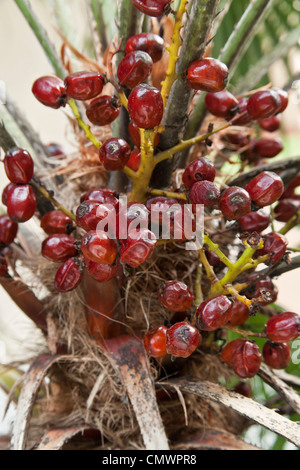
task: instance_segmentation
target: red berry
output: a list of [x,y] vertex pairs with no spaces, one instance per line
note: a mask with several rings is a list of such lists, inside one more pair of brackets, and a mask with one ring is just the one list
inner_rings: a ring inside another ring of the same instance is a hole
[[129,232],[126,240],[122,243],[120,254],[122,262],[133,268],[137,267],[145,261],[150,258],[157,245],[157,240],[154,234],[150,230],[146,229],[139,230],[134,230]]
[[39,101],[46,106],[55,109],[57,109],[66,105],[68,97],[67,96],[63,80],[56,76],[43,76],[35,81],[32,88],[32,92],[38,101]]
[[74,99],[83,101],[92,99],[101,94],[105,81],[104,77],[100,73],[96,71],[80,71],[71,74],[67,76],[64,82],[67,95]]
[[134,171],[137,172],[140,166],[141,158],[141,151],[139,150],[135,150],[133,151],[132,151],[129,159],[126,165],[128,167]]
[[119,116],[121,107],[120,103],[113,97],[104,95],[92,101],[88,106],[86,110],[86,114],[91,123],[97,126],[105,126],[110,124]]
[[249,193],[241,187],[234,186],[226,189],[222,194],[219,200],[219,208],[226,219],[230,220],[236,220],[243,216],[247,215],[251,210],[251,199]]
[[232,308],[232,314],[230,319],[228,323],[232,326],[238,326],[242,325],[248,320],[250,313],[249,307],[243,303],[243,302],[236,299],[235,298]]
[[256,232],[260,233],[268,227],[270,223],[270,216],[261,209],[257,211],[251,212],[244,216],[240,218],[239,218],[238,222],[240,227],[243,232],[247,232],[251,233]]
[[283,144],[281,138],[276,138],[278,139],[262,139],[256,140],[253,150],[258,153],[261,157],[268,158],[272,158],[278,155],[283,149]]
[[191,308],[193,304],[194,300],[194,295],[185,283],[178,281],[167,281],[162,287],[160,292],[159,299],[160,303],[167,309],[174,312],[180,312],[185,311]]
[[87,231],[96,230],[99,222],[105,218],[112,212],[113,217],[115,214],[114,207],[107,204],[103,204],[97,201],[91,200],[86,200],[79,205],[76,211],[76,218],[78,225],[82,228]]
[[46,213],[42,218],[40,224],[41,228],[49,235],[58,234],[65,234],[69,232],[73,227],[73,223],[71,219],[67,215],[62,212],[58,210],[54,210]]
[[113,265],[96,263],[97,262],[92,261],[88,261],[87,265],[88,271],[88,272],[97,282],[102,283],[108,282],[108,281],[112,279],[117,275],[119,268],[119,260],[117,260]]
[[238,148],[240,148],[248,146],[249,142],[249,135],[241,132],[231,132],[233,133],[228,133],[224,135],[222,140],[225,142],[229,142],[232,145]]
[[285,222],[289,221],[292,217],[296,215],[297,211],[299,211],[300,207],[300,201],[297,199],[284,199],[279,201],[274,210],[274,216],[276,220],[281,222]]
[[196,315],[196,320],[198,325],[201,330],[208,331],[213,331],[219,328],[228,323],[231,318],[232,314],[232,303],[229,298],[223,295],[220,295],[201,303],[197,310]]
[[223,268],[225,265],[215,253],[209,250],[206,250],[205,255],[206,253],[206,257],[210,265],[216,269],[221,268]]
[[152,72],[153,62],[150,56],[147,52],[141,51],[133,51],[125,56],[121,61],[118,67],[117,72],[118,80],[121,85],[130,89],[131,89],[143,82],[145,82]]
[[0,255],[0,277],[5,277],[8,272],[8,267],[7,262],[4,256]]
[[149,212],[144,204],[132,202],[125,205],[121,205],[119,212],[117,216],[116,231],[116,236],[121,242],[127,239],[128,232],[135,230],[139,230],[143,228],[147,228],[149,224],[148,218],[149,216]]
[[259,124],[262,129],[269,132],[273,132],[277,131],[280,127],[281,121],[279,117],[277,116],[271,116],[271,117],[258,121]]
[[50,236],[43,241],[42,246],[41,252],[43,257],[50,261],[57,262],[63,262],[72,257],[76,255],[77,251],[74,244],[75,241],[74,238],[66,234],[55,234]]
[[155,224],[162,224],[164,219],[164,214],[168,214],[168,217],[172,217],[171,208],[179,203],[176,199],[161,196],[157,196],[149,199],[146,201],[145,205],[147,209],[151,215],[151,221]]
[[245,189],[249,193],[252,200],[256,205],[262,207],[270,205],[277,201],[283,193],[284,187],[282,180],[278,174],[269,171],[265,171],[260,173],[250,181],[247,185]]
[[191,88],[196,90],[200,90],[212,93],[223,91],[226,86],[228,79],[229,72],[227,66],[223,63],[217,59],[208,57],[198,60],[197,60],[190,64],[187,70],[186,76],[187,78],[187,85]]
[[80,202],[83,202],[89,200],[97,201],[103,204],[108,204],[112,205],[115,209],[117,211],[119,203],[118,197],[116,192],[110,189],[106,188],[95,188],[90,190],[83,194],[80,198]]
[[91,231],[87,233],[82,237],[81,244],[81,249],[84,256],[88,260],[93,261],[97,263],[108,264],[113,264],[116,258],[117,254],[117,246],[115,240],[111,239],[105,232],[99,230],[95,231]]
[[14,183],[8,183],[4,188],[2,192],[2,204],[6,206],[7,204],[7,198],[10,191],[12,189],[16,186],[15,185]]
[[214,165],[209,159],[205,157],[200,158],[195,160],[188,165],[183,174],[182,179],[184,184],[187,189],[191,187],[195,182],[205,180],[213,182],[215,178],[216,174],[216,170]]
[[230,367],[232,367],[237,375],[242,378],[251,378],[255,376],[258,372],[260,368],[262,360],[261,355],[259,348],[256,344],[251,342],[247,340],[240,339],[236,339],[228,343],[223,350],[221,355],[221,359]]
[[269,89],[258,91],[249,97],[247,107],[247,111],[250,116],[255,120],[261,120],[272,116],[276,114],[280,106],[281,101],[279,95],[276,91]]
[[235,96],[226,89],[215,93],[207,93],[205,97],[205,104],[208,111],[215,116],[224,118],[230,120],[238,108],[238,101]]
[[278,290],[272,281],[272,279],[268,276],[264,279],[259,279],[256,273],[252,273],[247,277],[246,282],[248,283],[248,287],[242,292],[249,298],[258,301],[260,305],[265,306],[275,302],[277,299],[278,294]]
[[277,111],[277,114],[281,113],[287,108],[289,101],[289,99],[288,92],[282,89],[276,88],[272,89],[278,94],[280,99],[280,103],[279,107]]
[[264,236],[263,239],[264,244],[263,248],[257,251],[257,256],[266,255],[270,255],[270,258],[267,264],[275,264],[279,262],[283,257],[286,251],[288,243],[287,238],[279,233],[271,232]]
[[246,126],[246,125],[251,123],[252,122],[252,118],[248,113],[247,109],[249,98],[245,97],[243,97],[238,99],[238,106],[239,108],[234,118],[234,125],[239,126]]
[[172,0],[131,0],[132,4],[140,11],[145,14],[152,17],[159,17],[165,14],[168,14],[170,10],[170,5]]
[[57,271],[55,277],[54,286],[57,291],[65,293],[70,291],[76,288],[80,283],[82,279],[82,271],[79,260],[76,258],[69,258]]
[[18,229],[18,224],[12,221],[10,217],[7,215],[4,215],[0,216],[0,243],[6,245],[12,244],[17,235]]
[[118,138],[112,138],[104,142],[99,151],[99,156],[100,160],[106,169],[110,171],[122,170],[127,163],[130,157],[131,153],[131,149],[128,143],[124,139]]
[[[140,134],[140,130],[138,126],[133,122],[130,122],[128,126],[128,130],[130,135],[130,137],[133,143],[136,147],[140,148],[140,140],[141,142]],[[160,134],[156,134],[154,140],[154,148],[158,146],[160,139]]]
[[264,344],[262,352],[264,361],[268,366],[274,369],[285,369],[289,365],[291,357],[291,348],[289,343],[281,342],[283,343],[273,343],[270,341],[266,341],[266,343]]
[[201,181],[198,181],[192,185],[190,189],[189,194],[190,201],[194,204],[202,204],[206,207],[212,207],[219,203],[218,202],[220,197],[220,191],[218,187],[212,182],[205,180]]
[[33,160],[31,156],[25,149],[19,148],[13,148],[6,153],[4,160],[4,166],[6,174],[9,180],[13,183],[26,184],[32,179],[34,171],[34,164]]
[[150,357],[163,357],[167,355],[166,342],[166,338],[167,326],[160,326],[149,330],[146,334],[144,338],[144,346],[147,353]]
[[190,324],[186,322],[180,322],[176,323],[167,329],[166,336],[166,346],[167,352],[173,356],[187,358],[196,350],[199,345],[201,338],[199,331],[194,327]]
[[15,187],[10,190],[7,199],[7,211],[10,218],[15,222],[20,222],[20,223],[28,221],[34,215],[37,205],[37,201],[34,190],[31,186],[26,184],[27,185],[15,185]]
[[300,333],[300,317],[298,314],[291,312],[282,312],[275,315],[268,320],[266,324],[266,334],[271,341],[277,343],[292,341],[298,337]]
[[156,34],[147,32],[149,33],[141,33],[130,37],[126,44],[125,50],[126,54],[139,50],[139,51],[143,51],[149,54],[152,59],[153,63],[158,62],[162,57],[164,49],[164,43],[163,38]]
[[128,100],[128,109],[131,120],[140,128],[145,129],[151,129],[159,125],[162,119],[164,110],[162,97],[160,91],[154,87],[146,84],[141,84],[134,88],[130,94]]

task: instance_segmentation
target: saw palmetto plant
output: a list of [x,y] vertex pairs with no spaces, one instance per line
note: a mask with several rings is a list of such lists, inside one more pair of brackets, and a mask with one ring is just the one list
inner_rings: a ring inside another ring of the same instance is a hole
[[[298,247],[288,239],[300,223],[299,180],[300,157],[286,154],[284,116],[288,113],[296,78],[290,56],[299,52],[299,2],[286,0],[125,0],[45,1],[44,6],[53,12],[50,28],[62,47],[53,46],[48,24],[42,23],[33,1],[14,0],[32,32],[32,40],[41,44],[50,66],[32,84],[32,101],[45,108],[50,115],[62,113],[68,117],[68,132],[77,151],[68,154],[60,142],[43,142],[10,92],[9,82],[1,109],[0,137],[2,174],[9,180],[3,191],[0,221],[0,284],[15,303],[42,334],[42,342],[26,364],[5,365],[0,371],[0,384],[17,407],[8,448],[14,449],[177,450],[227,449],[256,450],[244,436],[253,423],[278,436],[277,445],[300,447],[299,416],[300,412],[299,377],[293,346],[300,334],[299,313],[287,311],[276,304],[278,293],[276,278],[299,267]],[[74,3],[85,25],[84,44],[77,44]],[[285,83],[278,83],[272,68],[279,64]],[[258,394],[267,385],[273,394]]]

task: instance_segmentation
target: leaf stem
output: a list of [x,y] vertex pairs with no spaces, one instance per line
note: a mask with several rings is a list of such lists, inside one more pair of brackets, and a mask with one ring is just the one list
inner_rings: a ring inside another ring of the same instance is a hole
[[94,135],[91,131],[90,126],[88,125],[83,121],[76,103],[74,99],[69,99],[68,104],[70,107],[73,113],[76,120],[77,120],[78,124],[82,129],[85,133],[86,136],[95,146],[99,150],[102,145],[102,144]]

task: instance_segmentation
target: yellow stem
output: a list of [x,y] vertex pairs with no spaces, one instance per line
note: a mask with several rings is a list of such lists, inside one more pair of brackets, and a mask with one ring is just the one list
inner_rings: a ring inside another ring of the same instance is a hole
[[56,208],[58,210],[62,212],[67,215],[70,219],[77,223],[76,217],[72,212],[67,209],[60,203],[43,187],[36,183],[32,181],[30,183],[31,187],[32,186],[44,197],[52,203]]
[[131,194],[128,202],[139,202],[144,203],[147,198],[148,187],[152,176],[153,171],[155,167],[153,141],[155,136],[154,132],[148,130],[140,129],[141,140],[141,144],[140,148],[141,152],[141,162],[138,171],[131,175],[133,186]]
[[149,192],[149,194],[155,197],[158,196],[176,199],[187,201],[187,197],[185,193],[179,193],[168,191],[161,190],[157,189],[151,189],[147,192]]
[[91,131],[90,126],[88,125],[83,121],[75,101],[74,99],[69,99],[68,103],[73,113],[76,120],[77,120],[78,124],[82,129],[85,133],[86,137],[94,144],[96,148],[101,149],[99,148],[103,145],[102,144],[94,135]]
[[209,236],[206,234],[204,234],[204,245],[207,245],[210,250],[211,251],[217,255],[220,259],[228,268],[232,268],[233,266],[233,264],[225,255],[219,248],[219,246],[210,240]]
[[279,232],[280,234],[284,235],[286,234],[297,225],[300,223],[300,208],[295,215],[285,224]]

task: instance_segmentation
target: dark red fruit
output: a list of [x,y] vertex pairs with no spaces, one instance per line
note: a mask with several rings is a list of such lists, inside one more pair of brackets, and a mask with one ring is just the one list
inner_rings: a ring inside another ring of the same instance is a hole
[[187,358],[196,350],[199,345],[201,338],[199,331],[194,327],[190,324],[186,322],[180,322],[173,325],[167,329],[166,336],[166,346],[167,352],[173,356]]
[[224,264],[218,256],[213,252],[209,250],[206,250],[205,252],[207,260],[211,266],[215,268],[215,269],[222,268],[225,266]]
[[200,90],[212,93],[220,92],[226,87],[228,79],[229,72],[227,66],[223,63],[217,59],[209,57],[197,60],[191,63],[187,70],[186,76],[187,78],[187,85],[191,88],[196,90]]
[[237,111],[233,121],[235,126],[245,126],[251,123],[252,122],[252,118],[248,113],[247,109],[248,103],[249,98],[245,97],[243,97],[238,99],[238,107],[239,107]]
[[112,138],[104,142],[99,151],[99,157],[101,162],[108,171],[122,170],[127,163],[130,157],[131,153],[131,149],[128,143],[124,139],[118,138]]
[[12,189],[16,186],[15,185],[14,183],[8,183],[4,188],[2,192],[2,204],[6,206],[7,204],[7,198],[10,191]]
[[145,129],[151,129],[159,125],[162,119],[164,110],[162,97],[160,91],[154,87],[146,84],[141,84],[134,88],[130,94],[128,100],[128,109],[131,120],[140,128]]
[[274,210],[274,216],[276,220],[281,222],[285,222],[289,221],[292,217],[296,215],[297,211],[299,211],[300,207],[300,201],[297,199],[283,199],[279,201]]
[[282,113],[287,107],[289,102],[289,99],[288,92],[282,89],[276,88],[272,89],[279,95],[280,100],[280,104],[276,114]]
[[269,89],[258,91],[249,97],[247,107],[247,111],[250,116],[255,120],[261,120],[272,116],[276,114],[280,106],[281,102],[279,94],[276,91]]
[[229,298],[223,295],[220,295],[201,303],[197,310],[196,315],[196,320],[198,325],[201,330],[208,331],[213,331],[219,328],[228,323],[231,318],[232,314],[232,303]]
[[280,118],[277,116],[271,116],[271,117],[258,121],[260,127],[264,130],[270,132],[274,132],[278,130],[280,128],[281,122]]
[[232,308],[232,314],[228,324],[232,326],[239,326],[244,324],[248,319],[250,315],[250,311],[248,306],[243,303],[242,301],[235,299]]
[[118,209],[119,201],[116,192],[110,189],[106,188],[95,188],[88,191],[81,196],[80,201],[81,202],[83,202],[89,200],[97,201],[103,204],[108,204],[112,205],[115,209],[116,210]]
[[194,204],[202,204],[207,208],[215,206],[218,202],[221,194],[219,189],[215,183],[205,180],[201,181],[194,183],[190,189],[189,194],[190,201]]
[[72,230],[73,224],[72,220],[68,216],[62,212],[57,210],[52,211],[48,212],[42,217],[40,224],[41,228],[49,235],[58,234],[65,234]]
[[178,200],[171,198],[161,196],[157,196],[149,199],[146,201],[145,205],[147,209],[151,215],[151,221],[156,224],[163,224],[164,214],[168,213],[168,217],[172,217],[172,207],[178,206]]
[[139,150],[133,150],[127,163],[126,166],[136,172],[137,172],[140,166],[141,160],[141,151]]
[[149,330],[146,334],[144,338],[144,346],[147,353],[150,357],[163,357],[167,355],[166,342],[166,338],[167,326],[160,326]]
[[241,187],[234,186],[226,189],[222,194],[219,200],[219,208],[226,219],[230,220],[236,220],[243,216],[247,215],[251,210],[251,199],[249,193]]
[[239,377],[244,378],[251,378],[255,376],[258,372],[260,368],[262,360],[261,354],[259,348],[256,344],[251,342],[247,340],[240,339],[236,339],[228,343],[222,351],[221,358],[229,367],[233,368],[235,372]]
[[7,262],[4,256],[0,255],[0,277],[5,277],[8,272],[8,267]]
[[91,123],[97,126],[105,126],[112,123],[119,115],[120,113],[121,106],[118,100],[110,96],[104,95],[92,101],[88,106],[86,110],[86,114]]
[[147,52],[141,51],[133,51],[125,56],[121,61],[118,67],[117,71],[117,75],[120,85],[131,89],[135,87],[143,82],[145,82],[152,72],[153,62],[150,56]]
[[215,93],[207,93],[205,97],[205,104],[208,111],[215,116],[224,118],[229,120],[232,118],[238,107],[238,101],[235,96],[226,89]]
[[275,264],[279,262],[283,257],[285,253],[287,248],[288,242],[287,238],[279,233],[271,232],[264,236],[263,239],[264,244],[263,248],[257,251],[258,256],[266,255],[270,255],[270,258],[267,264]]
[[283,343],[274,343],[268,340],[263,347],[262,353],[264,361],[268,366],[274,369],[285,369],[289,365],[291,358],[291,348],[289,343],[281,342]]
[[131,0],[132,4],[140,11],[145,14],[152,17],[159,17],[165,14],[168,14],[170,10],[170,5],[172,0]]
[[134,230],[138,230],[148,228],[149,222],[149,212],[144,204],[132,202],[125,205],[121,204],[119,212],[117,216],[116,231],[116,236],[121,242],[127,239],[128,232],[132,232]]
[[236,148],[240,148],[248,146],[249,142],[249,135],[245,133],[239,132],[231,132],[224,135],[222,140],[229,143]]
[[112,279],[117,275],[119,268],[119,260],[116,260],[116,261],[113,265],[96,263],[93,261],[89,261],[87,264],[88,273],[99,283],[103,283],[107,282]]
[[188,165],[183,174],[182,179],[184,184],[187,189],[191,187],[195,182],[205,180],[213,182],[215,178],[216,174],[216,170],[214,165],[209,159],[205,157],[200,158],[195,160]]
[[152,256],[153,252],[157,245],[157,240],[154,234],[150,230],[146,229],[139,230],[134,230],[129,232],[126,240],[122,243],[120,254],[122,262],[133,268],[137,267]]
[[29,185],[15,185],[15,187],[10,190],[7,199],[7,211],[10,218],[15,222],[20,223],[25,222],[32,218],[35,212],[37,204],[37,200],[33,188]]
[[126,55],[134,51],[143,51],[149,54],[153,62],[154,63],[159,61],[162,57],[164,49],[164,43],[163,38],[156,34],[152,33],[141,33],[130,37],[127,41],[125,49]]
[[193,304],[194,300],[194,295],[185,283],[178,281],[167,281],[162,287],[160,292],[159,299],[160,303],[167,309],[174,312],[180,312],[185,311],[191,308]]
[[268,158],[272,158],[278,155],[283,149],[283,144],[281,138],[276,138],[278,139],[262,139],[256,140],[254,147],[254,151],[258,153],[260,157]]
[[240,218],[239,218],[238,222],[241,229],[241,231],[251,233],[256,232],[260,233],[268,227],[270,223],[270,216],[261,209],[257,211],[251,212],[244,216]]
[[82,228],[87,231],[96,230],[99,222],[105,218],[111,213],[115,217],[115,212],[114,207],[107,204],[103,204],[98,201],[90,200],[86,200],[79,205],[76,211],[76,218],[78,225]]
[[278,288],[274,284],[269,276],[264,279],[258,279],[256,273],[251,273],[246,280],[249,286],[243,293],[249,298],[258,301],[260,305],[265,306],[273,303],[277,300],[278,294]]
[[63,80],[56,76],[43,76],[35,81],[32,88],[32,92],[38,101],[39,101],[44,105],[53,109],[57,109],[66,105],[68,97],[67,96]]
[[282,312],[275,315],[268,320],[266,324],[266,334],[271,341],[277,343],[287,342],[292,341],[298,337],[300,333],[300,317],[298,314],[291,312]]
[[17,235],[18,229],[18,224],[12,221],[10,217],[7,215],[4,215],[0,216],[0,243],[6,245],[12,244]]
[[[141,139],[140,134],[140,130],[138,126],[135,123],[131,122],[130,122],[128,126],[130,137],[133,143],[136,147],[140,148]],[[157,146],[159,143],[160,139],[160,135],[158,134],[156,134],[154,140],[154,147],[158,147]]]
[[251,386],[249,382],[244,382],[240,381],[234,388],[234,390],[235,392],[248,398],[251,398],[253,395],[253,391]]
[[252,200],[256,205],[262,207],[270,205],[277,201],[283,193],[284,187],[283,182],[279,175],[273,172],[265,171],[260,173],[250,181],[247,185],[245,189],[249,193]]
[[104,77],[98,72],[94,71],[80,71],[71,74],[67,76],[64,82],[67,95],[74,99],[83,101],[92,99],[101,94],[105,81]]
[[82,279],[82,270],[80,265],[80,261],[76,258],[69,258],[57,271],[55,277],[54,286],[57,291],[64,293],[71,291],[77,287],[80,283]]
[[75,242],[74,238],[66,234],[53,234],[43,241],[42,246],[41,252],[43,257],[50,261],[57,262],[64,262],[69,258],[74,257],[77,253],[74,243]]
[[19,148],[14,148],[6,152],[4,160],[4,166],[6,174],[9,180],[13,183],[22,184],[26,184],[32,179],[34,171],[34,164],[33,160],[31,156],[25,149]]
[[116,258],[117,254],[117,246],[115,240],[111,239],[104,231],[96,230],[98,231],[91,231],[87,233],[82,237],[81,244],[81,249],[84,256],[87,260],[93,261],[97,263],[108,264],[113,264]]

